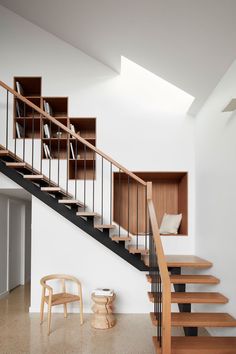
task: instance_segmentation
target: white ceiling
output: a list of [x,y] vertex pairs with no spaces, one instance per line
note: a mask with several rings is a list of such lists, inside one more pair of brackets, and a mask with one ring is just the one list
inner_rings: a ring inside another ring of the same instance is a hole
[[83,51],[119,72],[121,54],[189,93],[196,98],[191,108],[191,113],[196,113],[236,57],[235,35],[236,31],[236,0],[108,0],[14,0],[0,0],[1,4],[37,25]]

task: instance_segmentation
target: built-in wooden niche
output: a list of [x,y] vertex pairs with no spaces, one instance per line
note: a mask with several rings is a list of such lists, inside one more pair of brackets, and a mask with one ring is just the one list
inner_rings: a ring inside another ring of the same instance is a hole
[[[182,219],[178,235],[188,235],[188,172],[133,172],[139,177],[146,181],[152,181],[153,200],[159,225],[160,226],[164,213],[173,214],[177,214],[182,213]],[[125,229],[134,234],[143,234],[148,231],[148,214],[145,203],[146,199],[146,195],[145,188],[132,179],[128,179],[127,174],[115,172],[113,178],[114,178],[113,191],[114,196],[113,213],[113,219]]]
[[[40,123],[41,115],[26,104],[25,104],[14,96],[13,115],[13,119],[14,127],[13,134],[14,138],[22,139],[25,134],[25,138],[32,138],[33,135],[35,139],[41,137],[41,125]],[[42,108],[41,89],[41,77],[14,77],[14,90],[24,96],[30,101],[40,108]],[[34,119],[34,123],[32,122]]]
[[[69,179],[82,179],[91,180],[96,178],[96,154],[90,149],[83,144],[72,137],[70,137],[69,142],[70,146],[69,153]],[[95,147],[96,145],[96,118],[69,118],[69,128],[86,140]]]

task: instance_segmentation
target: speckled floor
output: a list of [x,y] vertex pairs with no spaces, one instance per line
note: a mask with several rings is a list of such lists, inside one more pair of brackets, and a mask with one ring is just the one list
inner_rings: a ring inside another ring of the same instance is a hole
[[155,335],[155,330],[151,323],[149,315],[129,314],[116,315],[117,319],[117,323],[114,328],[107,330],[96,330],[91,327],[91,315],[85,315],[85,321],[83,326],[80,326],[79,320],[79,316],[75,314],[69,314],[68,318],[64,319],[62,314],[52,314],[52,333],[48,338],[47,333],[47,326],[46,322],[40,327],[38,314],[28,314],[29,302],[29,287],[22,286],[17,288],[7,296],[0,300],[0,353],[3,354],[55,354],[130,354],[155,354],[154,348],[152,342],[152,336]]

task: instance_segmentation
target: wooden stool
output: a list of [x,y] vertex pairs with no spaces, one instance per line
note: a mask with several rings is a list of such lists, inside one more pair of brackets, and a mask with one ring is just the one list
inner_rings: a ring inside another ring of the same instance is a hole
[[115,325],[116,321],[115,317],[112,311],[112,304],[115,299],[115,294],[112,295],[114,296],[100,296],[92,294],[92,300],[94,301],[94,305],[92,307],[93,312],[94,312],[91,325],[95,328],[98,329],[106,329],[111,328]]

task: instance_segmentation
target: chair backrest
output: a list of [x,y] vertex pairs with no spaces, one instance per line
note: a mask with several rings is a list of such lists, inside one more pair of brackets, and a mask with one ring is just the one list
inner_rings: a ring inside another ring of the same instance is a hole
[[50,274],[52,275],[48,275],[42,278],[41,277],[40,283],[43,287],[47,287],[47,281],[56,280],[61,280],[62,286],[62,291],[65,292],[66,292],[66,281],[70,281],[75,282],[78,286],[78,287],[80,294],[81,298],[82,296],[82,289],[80,281],[75,277],[70,275],[62,274]]

